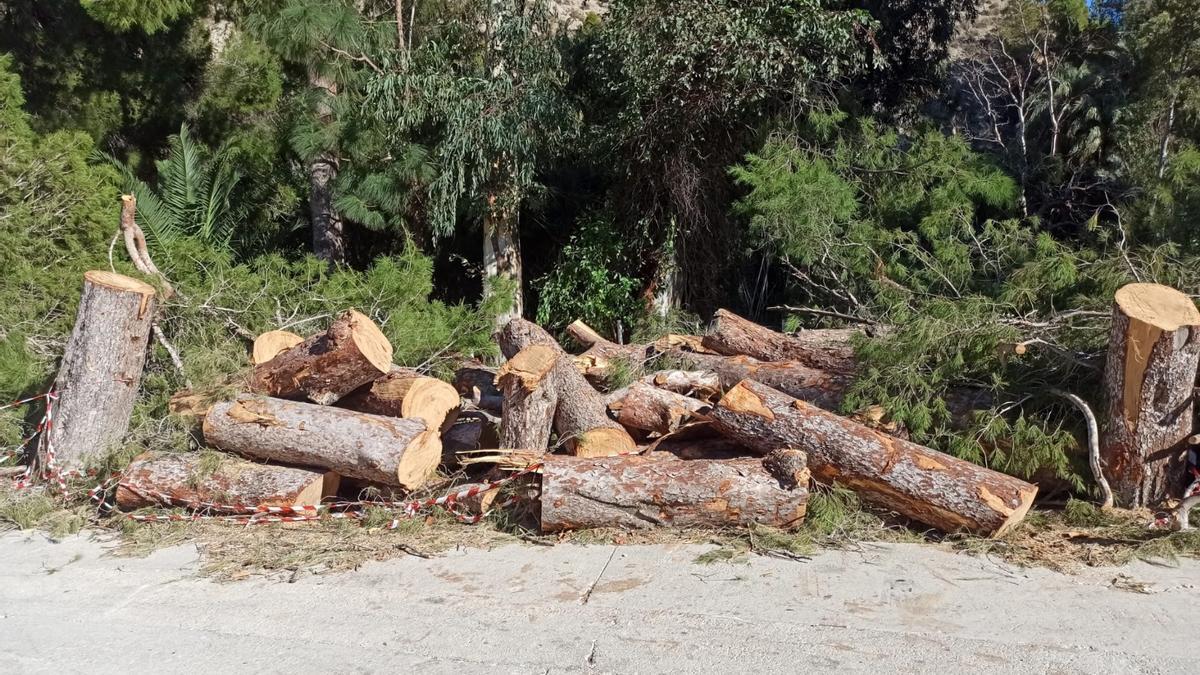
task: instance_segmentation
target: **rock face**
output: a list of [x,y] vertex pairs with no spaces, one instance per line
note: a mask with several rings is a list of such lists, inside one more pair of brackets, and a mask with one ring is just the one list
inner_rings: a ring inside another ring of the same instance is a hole
[[608,11],[610,3],[606,0],[551,0],[548,4],[551,15],[555,18],[555,22],[569,31],[579,30],[590,15],[602,16]]

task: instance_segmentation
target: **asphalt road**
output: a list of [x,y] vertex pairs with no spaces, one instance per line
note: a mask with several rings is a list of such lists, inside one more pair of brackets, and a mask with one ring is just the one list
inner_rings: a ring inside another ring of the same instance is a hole
[[368,565],[356,572],[300,577],[293,581],[256,579],[220,584],[196,577],[197,556],[191,546],[162,550],[143,560],[111,557],[103,544],[81,535],[56,544],[35,533],[0,534],[0,673],[454,673],[471,672],[552,673],[871,672],[1108,673],[1195,673],[1200,667],[1194,618],[1200,603],[1200,563],[1184,562],[1177,567],[1135,565],[1068,576],[908,544],[823,553],[807,563],[754,557],[744,564],[695,565],[701,547],[508,546],[488,551],[459,551],[432,560],[406,558]]

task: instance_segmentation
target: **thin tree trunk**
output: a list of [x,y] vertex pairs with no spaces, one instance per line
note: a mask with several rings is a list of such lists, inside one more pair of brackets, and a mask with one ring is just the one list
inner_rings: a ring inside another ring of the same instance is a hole
[[1164,178],[1167,165],[1170,141],[1171,139],[1176,112],[1178,96],[1178,90],[1172,94],[1168,112],[1166,126],[1164,130],[1160,141],[1157,171],[1157,177],[1160,181]]
[[489,294],[493,292],[493,282],[497,279],[506,280],[513,285],[511,292],[511,304],[508,310],[497,317],[497,325],[502,326],[512,319],[523,315],[523,267],[518,233],[516,212],[498,202],[504,197],[496,195],[489,195],[489,210],[483,225],[483,256],[485,272],[485,291]]
[[[332,185],[338,174],[337,158],[331,151],[321,151],[309,164],[310,194],[309,198],[313,252],[318,259],[334,264],[345,262],[344,226],[341,216],[333,207]],[[337,83],[330,78],[310,71],[309,80],[312,87],[323,93],[314,111],[322,125],[332,121],[333,111],[329,99],[337,95]]]

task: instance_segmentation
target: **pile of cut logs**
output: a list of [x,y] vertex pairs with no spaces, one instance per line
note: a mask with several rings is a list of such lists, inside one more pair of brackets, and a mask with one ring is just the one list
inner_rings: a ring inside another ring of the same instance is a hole
[[[572,356],[542,327],[518,317],[505,325],[494,336],[506,360],[496,369],[477,362],[461,365],[452,384],[392,364],[392,346],[370,317],[350,309],[337,316],[327,330],[307,338],[280,331],[267,332],[254,341],[249,391],[202,411],[206,444],[238,456],[205,471],[203,454],[145,453],[126,470],[116,499],[123,509],[170,503],[309,505],[370,486],[406,493],[426,488],[440,467],[498,471],[540,464],[540,525],[547,532],[590,527],[730,527],[757,523],[786,528],[802,523],[812,483],[850,487],[866,502],[941,531],[997,536],[1022,520],[1038,492],[1035,485],[911,442],[877,410],[846,417],[835,412],[857,368],[850,343],[858,329],[806,330],[796,335],[780,334],[721,309],[706,336],[669,335],[649,344],[615,344],[578,321],[566,331],[586,350]],[[1192,430],[1190,394],[1200,350],[1193,326],[1200,326],[1200,315],[1185,295],[1142,283],[1118,292],[1108,376],[1119,454],[1111,455],[1140,470],[1127,491],[1163,490],[1148,451],[1175,445]],[[152,327],[154,289],[115,274],[92,272],[85,280],[84,299],[60,377],[62,423],[76,434],[68,462],[125,430],[110,424],[88,439],[86,420],[124,411],[126,423]],[[607,394],[596,387],[624,364],[641,365],[671,364]],[[1185,408],[1168,433],[1144,420],[1162,407]],[[1160,392],[1177,389],[1186,382],[1187,401]],[[980,403],[963,392],[964,411]]]

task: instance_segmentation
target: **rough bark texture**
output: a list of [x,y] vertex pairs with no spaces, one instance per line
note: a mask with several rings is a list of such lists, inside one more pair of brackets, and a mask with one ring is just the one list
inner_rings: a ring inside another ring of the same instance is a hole
[[613,527],[640,529],[656,526],[719,528],[757,523],[777,527],[795,527],[803,521],[809,493],[803,489],[786,489],[764,469],[759,459],[705,460],[686,460],[669,457],[632,456],[597,458],[577,458],[549,455],[544,458],[542,473],[541,528],[546,532],[584,528]]
[[496,412],[500,412],[502,407],[502,395],[496,383],[496,369],[478,362],[468,362],[460,366],[455,372],[454,385],[460,396],[470,401],[479,409]]
[[652,386],[641,382],[636,382],[628,387],[608,395],[608,409],[611,416],[619,423],[627,428],[664,434],[674,432],[685,422],[705,415],[711,407],[705,403],[696,399]]
[[1129,284],[1116,293],[1105,377],[1107,420],[1101,439],[1101,454],[1118,503],[1128,507],[1154,506],[1168,497],[1179,496],[1186,485],[1185,442],[1193,430],[1193,394],[1200,355],[1200,315],[1191,299],[1174,289],[1153,284]]
[[[205,466],[206,458],[200,453],[171,453],[147,452],[136,458],[122,475],[115,496],[118,507],[127,510],[159,505],[174,506],[191,505],[195,508],[212,508],[212,504],[236,508],[216,510],[246,511],[235,507],[314,505],[319,504],[322,498],[336,494],[340,477],[334,472],[321,472],[298,468],[258,464],[224,456],[215,467]],[[164,500],[159,494],[164,494],[169,498]]]
[[252,363],[257,366],[270,361],[280,354],[304,342],[304,338],[288,331],[269,331],[258,336],[254,341],[252,349]]
[[429,431],[421,420],[386,417],[299,402],[242,394],[236,400],[215,405],[204,419],[203,430],[206,441],[216,447],[256,459],[332,470],[341,475],[411,489],[420,488],[433,473],[441,458],[441,441],[436,430]]
[[705,400],[718,396],[723,391],[719,375],[711,371],[662,370],[643,377],[640,381],[660,389]]
[[966,532],[987,536],[997,536],[1022,520],[1033,501],[1038,488],[1023,481],[901,439],[894,438],[818,408],[749,379],[729,390],[710,414],[715,427],[724,434],[763,453],[786,447],[806,451],[813,477],[826,484],[836,483],[855,490],[864,500],[947,532]]
[[704,346],[723,354],[734,356],[744,355],[765,361],[795,361],[807,366],[831,372],[845,374],[852,373],[856,366],[850,341],[853,335],[861,332],[855,329],[807,330],[796,336],[790,336],[764,327],[725,310],[718,310],[714,315],[712,331],[702,339]]
[[836,410],[852,380],[851,376],[813,368],[797,361],[764,362],[748,356],[717,356],[684,352],[672,352],[671,356],[678,362],[691,368],[706,370],[717,373],[722,390],[727,390],[743,380],[751,379],[827,409]]
[[498,379],[503,392],[503,407],[499,448],[524,448],[543,449],[548,447],[558,398],[554,369],[560,357],[553,348],[543,345],[531,345],[513,356],[499,371]]
[[155,308],[155,289],[135,279],[104,271],[90,271],[84,274],[83,290],[74,326],[54,385],[59,397],[54,406],[54,418],[49,437],[56,452],[55,469],[69,470],[81,468],[88,459],[98,457],[119,443],[125,436],[140,384]]
[[[333,205],[332,186],[336,179],[339,169],[336,154],[330,151],[320,151],[309,164],[310,195],[309,199],[313,252],[318,259],[334,264],[344,262],[346,254],[343,220]],[[317,91],[318,97],[315,111],[321,123],[329,123],[333,117],[332,99],[339,93],[337,83],[331,78],[313,71],[309,75],[310,85]]]
[[339,315],[326,332],[314,336],[255,368],[252,386],[254,391],[282,398],[306,398],[321,405],[330,405],[365,384],[372,382],[391,370],[392,348],[387,339],[370,318],[354,310],[349,310]]
[[454,423],[460,409],[460,397],[453,386],[436,378],[424,376],[411,369],[393,366],[389,373],[371,383],[362,386],[340,400],[337,406],[371,414],[420,419],[425,422],[428,429],[444,430]]
[[608,418],[604,397],[590,385],[581,373],[576,369],[572,360],[545,330],[531,322],[518,318],[510,321],[497,334],[497,341],[506,357],[511,358],[523,349],[536,344],[550,347],[559,355],[553,373],[558,402],[554,418],[554,429],[573,455],[588,457],[628,454],[637,448],[633,440],[620,424]]

